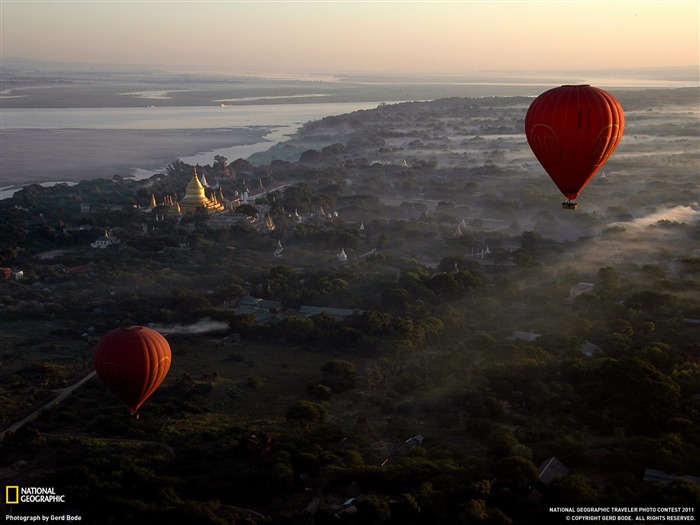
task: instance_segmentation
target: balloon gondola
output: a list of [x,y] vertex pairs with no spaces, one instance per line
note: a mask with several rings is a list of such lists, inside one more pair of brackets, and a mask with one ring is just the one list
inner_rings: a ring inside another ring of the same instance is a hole
[[594,175],[610,157],[618,145],[623,134],[625,122],[623,109],[618,101],[607,91],[587,85],[565,85],[543,92],[529,106],[525,119],[525,130],[527,141],[535,156],[559,189],[568,198],[561,206],[566,209],[577,209],[575,200]]
[[129,326],[116,329],[105,335],[98,343],[94,353],[94,364],[97,375],[111,393],[126,405],[134,416],[138,417],[138,409],[155,391],[165,379],[171,365],[171,350],[167,341],[158,331],[142,326]]

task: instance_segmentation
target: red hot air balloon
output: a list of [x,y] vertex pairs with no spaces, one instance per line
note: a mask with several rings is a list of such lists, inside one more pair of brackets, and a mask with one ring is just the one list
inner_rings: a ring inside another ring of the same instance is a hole
[[171,362],[171,349],[165,338],[155,330],[141,326],[131,326],[116,329],[107,334],[99,341],[94,354],[94,364],[97,374],[106,387],[135,414],[143,403],[159,386],[167,375]]
[[569,199],[561,205],[566,208],[576,208],[574,201],[585,186],[612,154],[619,143],[624,131],[624,115],[621,105],[612,95],[600,89],[586,85],[566,85],[543,92],[530,105],[525,118],[525,131],[528,142],[535,156],[560,190]]

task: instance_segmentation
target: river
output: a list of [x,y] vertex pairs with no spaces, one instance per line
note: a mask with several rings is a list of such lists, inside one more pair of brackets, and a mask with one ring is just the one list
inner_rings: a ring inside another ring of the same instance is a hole
[[108,108],[26,108],[2,109],[0,123],[4,153],[0,159],[0,198],[7,198],[23,186],[34,183],[47,185],[96,178],[109,178],[114,174],[142,178],[162,171],[172,160],[179,159],[190,164],[212,164],[216,154],[231,160],[249,157],[255,153],[264,151],[294,134],[303,123],[325,117],[376,107],[380,102],[339,102],[335,103],[299,103],[227,106]]

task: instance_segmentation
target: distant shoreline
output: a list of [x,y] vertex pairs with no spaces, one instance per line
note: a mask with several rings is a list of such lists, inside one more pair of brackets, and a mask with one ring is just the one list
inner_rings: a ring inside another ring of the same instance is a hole
[[431,100],[450,97],[513,96],[534,96],[546,89],[564,84],[589,84],[612,90],[667,89],[700,86],[696,65],[667,67],[615,69],[611,70],[473,71],[462,74],[428,74],[330,73],[317,75],[271,72],[240,73],[173,71],[155,68],[129,67],[36,61],[16,58],[4,58],[0,63],[0,105],[4,108],[127,108],[145,107],[152,104],[162,107],[180,107],[189,106],[214,107],[223,104],[239,107],[250,105],[307,104],[322,100],[327,103],[414,100]]

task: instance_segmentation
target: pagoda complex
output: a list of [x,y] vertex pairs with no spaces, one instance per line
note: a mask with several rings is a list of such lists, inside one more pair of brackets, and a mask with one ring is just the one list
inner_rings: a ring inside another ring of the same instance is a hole
[[198,209],[202,209],[210,214],[218,213],[226,210],[224,205],[213,193],[211,197],[207,197],[205,189],[199,179],[195,167],[193,176],[186,188],[185,195],[183,199],[178,203],[182,214],[195,213]]

